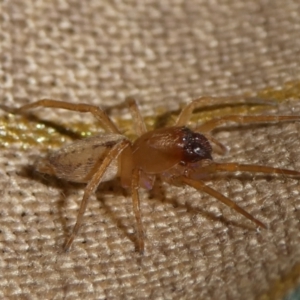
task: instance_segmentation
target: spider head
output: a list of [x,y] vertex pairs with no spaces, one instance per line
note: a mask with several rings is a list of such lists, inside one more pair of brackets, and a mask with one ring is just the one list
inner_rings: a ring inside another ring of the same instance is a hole
[[183,130],[183,151],[184,149],[182,163],[184,164],[189,163],[193,163],[202,160],[207,159],[212,160],[212,155],[211,157],[212,149],[212,148],[207,138],[203,135],[199,133],[193,131],[186,127],[184,127]]

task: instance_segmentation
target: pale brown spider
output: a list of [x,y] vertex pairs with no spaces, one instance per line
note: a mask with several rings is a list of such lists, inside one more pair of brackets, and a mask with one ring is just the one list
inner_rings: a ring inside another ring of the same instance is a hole
[[50,174],[69,181],[87,183],[79,210],[76,223],[70,236],[64,246],[65,251],[69,249],[82,223],[84,214],[90,197],[101,182],[108,181],[119,175],[122,187],[131,189],[134,212],[137,224],[137,242],[138,250],[143,254],[144,248],[144,233],[142,223],[138,190],[140,187],[151,189],[157,176],[171,184],[185,184],[211,195],[261,227],[266,228],[264,224],[248,213],[228,198],[205,184],[203,179],[217,172],[233,172],[240,171],[299,176],[300,172],[285,169],[249,164],[227,163],[217,163],[212,160],[212,150],[211,141],[219,150],[224,151],[225,147],[211,136],[210,132],[217,127],[228,122],[233,122],[242,124],[256,122],[272,122],[300,120],[300,116],[274,116],[270,115],[250,116],[231,115],[224,117],[210,120],[198,126],[192,130],[186,126],[195,108],[219,104],[242,103],[266,104],[259,100],[204,97],[193,101],[183,108],[176,121],[174,126],[147,131],[145,124],[136,103],[133,99],[127,99],[138,137],[133,143],[125,137],[102,109],[96,106],[85,104],[75,104],[48,99],[44,99],[21,107],[13,112],[22,113],[27,110],[41,106],[45,107],[58,108],[81,112],[90,112],[100,121],[107,132],[66,145],[57,151],[49,154],[47,158],[39,160],[36,165],[37,170],[42,173]]

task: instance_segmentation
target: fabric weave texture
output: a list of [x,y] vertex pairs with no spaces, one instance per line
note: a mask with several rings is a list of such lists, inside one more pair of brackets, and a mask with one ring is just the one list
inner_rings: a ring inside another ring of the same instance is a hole
[[[0,109],[0,152],[0,299],[282,299],[300,285],[300,187],[298,179],[281,176],[263,176],[256,174],[236,174],[215,179],[208,184],[229,197],[268,226],[267,230],[257,231],[253,224],[211,197],[186,187],[173,187],[158,181],[152,192],[141,190],[141,206],[146,237],[146,253],[142,256],[136,252],[135,222],[130,197],[121,188],[118,180],[102,184],[90,201],[81,230],[68,253],[62,252],[62,246],[75,221],[84,186],[38,175],[30,169],[37,157],[44,156],[49,147],[38,136],[46,136],[51,141],[51,127],[34,121],[29,121],[38,133],[33,134],[21,116],[10,117]],[[230,0],[205,1],[155,0],[144,1],[52,0],[30,1],[12,0],[1,2],[0,104],[15,107],[43,98],[102,105],[119,125],[130,123],[128,110],[122,105],[126,96],[137,97],[142,114],[152,123],[156,117],[178,109],[193,99],[202,96],[261,95],[282,102],[258,113],[300,115],[300,2],[295,0],[254,1]],[[259,164],[300,170],[300,122],[266,125],[233,126],[217,131],[215,136],[231,150],[219,160]],[[40,109],[33,112],[42,119],[66,126],[71,130],[76,124],[84,122],[95,131],[98,125],[91,116],[60,110]],[[14,142],[5,138],[9,127],[14,127]],[[24,146],[24,136],[32,137],[35,143]],[[230,107],[224,112],[232,113]]]

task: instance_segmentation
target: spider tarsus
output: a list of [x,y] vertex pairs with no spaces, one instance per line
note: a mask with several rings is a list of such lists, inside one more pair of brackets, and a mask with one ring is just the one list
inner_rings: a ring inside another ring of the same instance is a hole
[[69,252],[71,246],[74,240],[75,236],[71,235],[66,241],[63,246],[64,253],[65,252]]

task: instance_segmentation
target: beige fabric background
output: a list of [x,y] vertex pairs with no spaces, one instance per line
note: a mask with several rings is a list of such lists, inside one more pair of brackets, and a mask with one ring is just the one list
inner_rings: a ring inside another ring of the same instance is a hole
[[[146,254],[142,256],[135,252],[135,226],[130,198],[119,188],[117,180],[103,185],[91,201],[85,218],[85,222],[69,253],[61,253],[61,247],[75,220],[83,186],[42,178],[22,170],[33,162],[33,158],[46,150],[42,144],[22,150],[22,140],[18,143],[1,144],[0,161],[0,298],[13,299],[279,299],[299,284],[300,243],[300,188],[298,180],[284,177],[234,176],[213,182],[213,186],[233,199],[259,219],[269,225],[269,230],[256,231],[252,224],[212,198],[184,187],[176,188],[158,184],[152,192],[141,191],[143,220],[146,234]],[[277,90],[284,89],[288,81],[300,82],[300,4],[298,0],[252,1],[219,0],[215,1],[101,1],[97,0],[85,1],[23,1],[1,1],[1,104],[16,106],[45,97],[75,102],[91,103],[114,109],[109,111],[118,119],[128,117],[127,111],[118,106],[129,95],[137,96],[143,115],[151,116],[174,109],[196,97],[204,95],[229,95],[258,92],[266,88]],[[299,132],[300,123],[223,130],[217,133],[217,137],[232,149],[224,160],[263,164],[300,170]],[[93,118],[67,112],[41,110],[39,114],[43,119],[72,124],[83,121],[91,122]],[[270,111],[274,114],[300,114],[300,103],[297,97],[287,97],[286,101]],[[31,134],[18,125],[19,117],[11,118],[11,125],[16,127],[23,136]],[[5,128],[1,126],[1,134],[5,135]],[[6,114],[0,111],[1,121]]]

